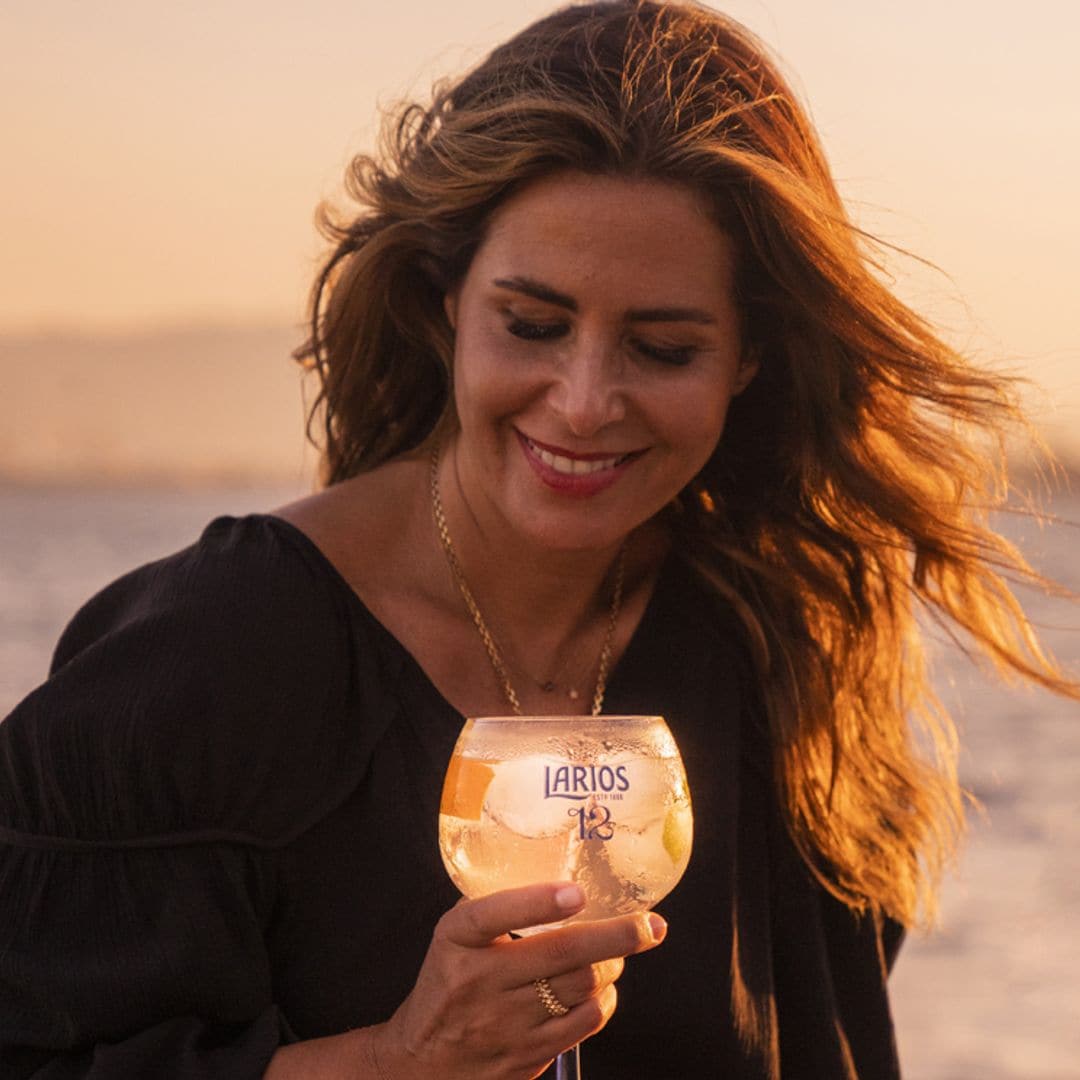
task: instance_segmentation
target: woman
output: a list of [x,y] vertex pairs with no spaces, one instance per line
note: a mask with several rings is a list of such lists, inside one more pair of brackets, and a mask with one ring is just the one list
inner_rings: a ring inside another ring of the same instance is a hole
[[[968,366],[880,284],[840,203],[809,123],[759,44],[737,25],[698,6],[619,0],[565,9],[523,31],[427,107],[404,110],[379,159],[358,158],[349,177],[359,213],[329,230],[338,242],[314,290],[312,338],[301,354],[321,379],[326,489],[270,515],[215,521],[192,548],[124,577],[88,603],[63,634],[50,678],[0,726],[0,1036],[5,1077],[536,1077],[562,1049],[588,1036],[589,1077],[879,1078],[899,1075],[884,983],[905,926],[930,913],[935,877],[961,824],[949,731],[924,681],[912,617],[916,603],[955,621],[1000,664],[1068,694],[1078,691],[1041,656],[999,571],[1030,571],[977,517],[996,476],[976,436],[1017,417],[1006,386]],[[557,920],[582,906],[576,886],[556,881],[459,904],[436,852],[439,786],[464,714],[662,712],[681,743],[695,800],[695,857],[658,915],[577,924],[517,941],[512,928]],[[921,756],[913,724],[929,731],[934,755]]]

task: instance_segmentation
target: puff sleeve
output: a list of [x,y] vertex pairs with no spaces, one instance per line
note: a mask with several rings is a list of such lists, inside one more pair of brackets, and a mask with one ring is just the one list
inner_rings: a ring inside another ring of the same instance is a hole
[[345,601],[266,518],[218,519],[190,549],[122,577],[83,607],[60,639],[50,677],[0,725],[0,1076],[16,1078],[259,1078],[278,1044],[293,1037],[274,1000],[273,975],[264,942],[273,910],[276,851],[347,795],[363,767],[363,743],[346,725],[344,705],[357,665],[343,627]]

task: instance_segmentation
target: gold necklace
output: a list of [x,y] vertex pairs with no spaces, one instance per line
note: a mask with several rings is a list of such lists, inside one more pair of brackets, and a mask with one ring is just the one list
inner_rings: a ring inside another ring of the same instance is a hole
[[[454,548],[440,497],[438,481],[439,447],[432,450],[430,468],[430,491],[433,515],[440,541],[454,580],[477,629],[507,700],[515,715],[523,715],[523,710],[500,652],[468,584]],[[626,542],[619,549],[616,564],[615,579],[607,627],[599,656],[599,669],[593,697],[591,715],[596,716],[601,712],[606,686],[614,635],[621,607],[624,579]]]

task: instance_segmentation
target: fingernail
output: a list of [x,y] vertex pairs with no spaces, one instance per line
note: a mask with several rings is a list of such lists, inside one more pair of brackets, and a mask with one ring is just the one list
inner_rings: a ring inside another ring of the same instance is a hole
[[563,910],[570,910],[582,907],[585,902],[583,891],[577,884],[562,886],[556,891],[554,898],[556,905]]
[[654,942],[658,943],[663,941],[667,932],[667,923],[662,917],[655,913],[651,913],[648,917],[648,921]]

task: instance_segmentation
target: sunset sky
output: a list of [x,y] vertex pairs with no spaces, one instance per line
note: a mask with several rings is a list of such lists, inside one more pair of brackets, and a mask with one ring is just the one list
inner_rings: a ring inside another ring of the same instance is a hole
[[[142,0],[7,0],[0,8],[0,91],[4,156],[0,218],[0,336],[61,330],[96,333],[211,324],[282,325],[299,320],[319,243],[311,223],[316,202],[336,193],[345,161],[372,143],[378,107],[411,92],[423,97],[434,76],[457,71],[551,5],[533,0],[460,0],[452,4],[316,0],[291,4],[230,0],[167,3]],[[933,260],[948,277],[897,260],[900,291],[944,322],[955,341],[1036,378],[1047,391],[1032,403],[1053,437],[1080,449],[1080,310],[1077,300],[1080,245],[1080,66],[1075,61],[1080,9],[1061,0],[1012,5],[984,0],[908,0],[903,4],[793,0],[733,0],[722,8],[757,31],[780,54],[819,126],[837,176],[860,221],[888,240]]]

